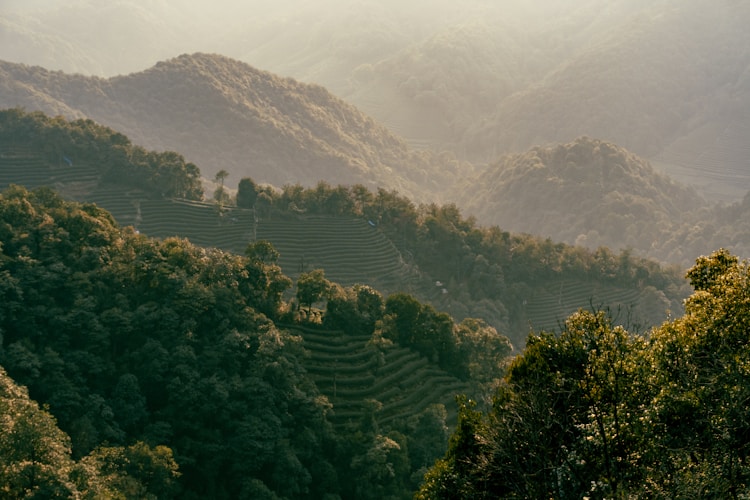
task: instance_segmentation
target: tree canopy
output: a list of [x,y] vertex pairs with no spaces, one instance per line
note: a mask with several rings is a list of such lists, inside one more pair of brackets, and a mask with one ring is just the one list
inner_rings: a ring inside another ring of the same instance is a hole
[[687,301],[685,315],[671,320],[645,334],[628,331],[604,311],[580,312],[570,317],[559,333],[543,332],[531,335],[523,352],[514,360],[495,395],[492,408],[484,414],[465,402],[461,407],[459,421],[447,453],[426,475],[419,498],[497,497],[514,498],[570,497],[611,498],[649,497],[658,498],[745,498],[750,487],[748,388],[750,384],[750,339],[746,325],[750,312],[750,266],[722,249],[699,259],[687,274],[696,290]]
[[6,147],[22,148],[42,154],[49,163],[55,165],[66,163],[92,163],[101,179],[139,188],[159,196],[173,197],[199,200],[204,197],[200,179],[200,171],[196,165],[186,161],[182,155],[172,151],[159,152],[147,150],[134,144],[124,135],[89,119],[67,120],[60,116],[50,117],[40,112],[27,113],[20,108],[0,110],[0,138]]

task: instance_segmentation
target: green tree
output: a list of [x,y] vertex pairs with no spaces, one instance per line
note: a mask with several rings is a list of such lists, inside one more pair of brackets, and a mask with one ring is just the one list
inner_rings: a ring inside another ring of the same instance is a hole
[[309,313],[312,309],[312,305],[326,297],[331,288],[331,283],[325,277],[325,273],[323,269],[316,269],[309,272],[302,273],[297,280],[297,289],[296,296],[300,306],[307,306]]
[[[466,444],[451,448],[442,463],[438,463],[426,476],[425,490],[430,498],[438,498],[437,491],[452,491],[454,495],[493,496],[520,498],[547,498],[595,496],[618,497],[640,485],[643,478],[640,457],[646,432],[640,419],[652,395],[644,381],[646,375],[637,360],[644,348],[643,340],[629,335],[622,327],[614,326],[607,313],[582,311],[570,316],[560,334],[544,333],[530,336],[522,356],[515,359],[496,393],[491,410],[486,416],[463,406],[466,420],[455,432],[452,441]],[[471,438],[461,426],[470,423],[474,433]]]
[[[724,250],[718,250],[709,256],[700,258],[687,274],[696,291],[686,302],[684,316],[668,322],[652,333],[650,359],[654,372],[654,382],[659,390],[647,414],[654,428],[654,443],[651,467],[653,490],[668,496],[703,495],[710,490],[714,498],[742,498],[747,492],[750,481],[750,414],[747,403],[750,399],[750,339],[747,326],[750,322],[750,273],[747,262],[742,262]],[[667,464],[666,469],[658,464]]]
[[465,318],[455,327],[460,360],[465,371],[464,376],[481,384],[492,383],[501,379],[504,374],[508,358],[513,348],[508,338],[498,333],[496,329],[480,319],[474,318]]
[[254,208],[259,192],[258,187],[254,181],[250,178],[246,177],[240,180],[236,197],[236,203],[239,208]]
[[230,175],[227,171],[222,169],[217,172],[214,178],[214,182],[219,183],[219,185],[214,192],[214,199],[221,208],[230,201],[229,196],[226,192],[224,185],[224,180]]
[[29,399],[26,391],[14,383],[0,367],[0,496],[7,498],[69,498],[77,494],[77,489],[70,477],[74,464],[71,458],[70,438],[58,428],[54,417],[47,411],[39,408],[37,403]]

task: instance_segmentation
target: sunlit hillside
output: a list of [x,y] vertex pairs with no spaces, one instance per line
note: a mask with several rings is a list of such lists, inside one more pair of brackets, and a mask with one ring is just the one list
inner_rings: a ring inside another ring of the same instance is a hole
[[726,247],[743,256],[750,255],[750,243],[741,218],[731,221],[728,213],[742,213],[744,204],[738,203],[726,207],[710,205],[697,191],[656,171],[649,162],[625,149],[605,141],[583,137],[569,143],[534,147],[524,153],[509,155],[489,167],[478,176],[467,181],[462,200],[467,212],[475,214],[483,223],[494,224],[516,231],[527,231],[571,244],[578,244],[594,249],[600,246],[632,250],[666,262],[678,262],[686,266],[698,256],[708,253],[715,247]]
[[323,88],[279,77],[218,55],[194,54],[171,59],[142,72],[106,79],[51,72],[42,68],[1,62],[0,105],[8,107],[18,106],[73,118],[85,116],[121,130],[137,142],[151,148],[181,151],[188,159],[201,164],[205,176],[212,178],[217,171],[224,170],[237,182],[243,175],[278,186],[297,183],[311,186],[320,180],[346,184],[361,183],[373,189],[380,187],[397,190],[420,200],[436,200],[441,190],[472,168],[467,164],[461,164],[449,155],[413,151],[399,138],[352,106],[335,97]]

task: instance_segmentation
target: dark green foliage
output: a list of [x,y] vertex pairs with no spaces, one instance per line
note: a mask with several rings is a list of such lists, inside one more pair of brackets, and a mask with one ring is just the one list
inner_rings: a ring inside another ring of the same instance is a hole
[[383,337],[413,348],[422,354],[434,360],[443,368],[450,371],[456,348],[453,330],[453,322],[449,315],[437,311],[430,305],[421,303],[408,294],[398,293],[388,297],[385,304],[385,315],[380,328],[380,333]]
[[[317,498],[339,494],[345,497],[404,497],[417,488],[423,471],[445,451],[447,436],[445,408],[432,408],[415,416],[405,407],[386,429],[376,423],[380,404],[374,400],[355,427],[333,428],[327,418],[332,406],[303,369],[302,339],[280,328],[270,320],[294,318],[283,296],[292,283],[278,267],[279,253],[265,240],[248,245],[244,256],[197,247],[179,238],[155,240],[117,226],[108,214],[92,205],[65,202],[46,187],[31,192],[14,186],[0,197],[0,293],[4,300],[0,312],[0,363],[28,387],[33,398],[47,405],[66,435],[67,453],[81,464],[70,481],[77,489],[92,483],[105,496],[121,490],[135,497],[230,498],[241,497]],[[495,367],[505,351],[493,349],[496,332],[481,322],[462,324],[459,335],[451,317],[406,295],[399,299],[415,308],[413,319],[392,299],[388,316],[386,302],[378,291],[363,284],[345,288],[326,280],[322,271],[302,275],[299,300],[308,310],[319,297],[328,303],[318,317],[325,325],[370,334],[388,317],[410,334],[415,346],[447,367],[454,361],[463,377],[471,371],[455,354],[474,356],[484,345]],[[458,338],[468,340],[463,349],[455,343]],[[384,354],[370,347],[373,357]]]
[[170,151],[159,153],[133,145],[127,137],[109,128],[99,125],[91,120],[67,121],[61,117],[51,118],[39,112],[27,113],[19,109],[0,110],[0,140],[8,147],[20,147],[43,153],[50,164],[63,168],[68,163],[83,162],[95,165],[100,179],[140,188],[160,196],[200,200],[203,196],[198,166],[186,162],[182,155]]
[[251,178],[245,177],[240,180],[238,187],[236,198],[236,203],[239,208],[254,208],[259,192],[259,188]]
[[[514,361],[496,394],[492,409],[485,413],[467,413],[475,418],[467,441],[466,420],[455,431],[448,454],[427,473],[419,498],[467,497],[540,498],[745,498],[750,486],[750,467],[748,398],[750,355],[747,320],[750,315],[750,273],[748,265],[722,249],[707,257],[701,257],[687,275],[697,288],[686,304],[686,314],[653,330],[648,338],[629,333],[603,312],[579,312],[569,318],[560,334],[544,333],[530,337],[523,353]],[[456,443],[469,443],[456,453]]]
[[[286,185],[280,194],[271,190],[265,191],[268,205],[283,213],[326,214],[333,216],[340,215],[345,206],[349,215],[365,218],[388,236],[408,262],[415,264],[430,283],[440,282],[447,292],[440,306],[458,318],[481,317],[510,337],[516,345],[522,345],[529,327],[523,302],[540,290],[568,281],[585,284],[589,288],[608,286],[643,291],[650,286],[665,293],[664,298],[673,311],[680,311],[682,298],[688,293],[676,267],[663,267],[656,262],[639,257],[629,250],[616,253],[604,247],[591,251],[582,247],[563,244],[525,234],[512,234],[495,227],[480,227],[472,217],[463,217],[455,205],[438,206],[434,204],[418,206],[395,192],[379,189],[374,193],[360,185],[335,188],[320,182],[315,189],[306,189],[299,185]],[[658,324],[667,317],[657,305],[653,311],[641,310],[634,312],[644,324]]]
[[168,447],[160,446],[152,448],[141,442],[127,447],[108,447],[98,448],[78,462],[71,458],[70,438],[58,428],[54,417],[29,398],[25,388],[17,386],[0,366],[0,495],[4,498],[162,498],[174,498],[177,492],[177,466]]
[[355,285],[347,288],[334,287],[328,300],[324,319],[325,323],[329,327],[351,332],[373,332],[377,321],[381,320],[384,313],[384,301],[382,295],[376,290],[366,285]]
[[[335,439],[324,413],[329,407],[302,369],[300,339],[280,330],[259,311],[277,314],[281,295],[290,282],[273,263],[273,252],[259,245],[250,248],[248,258],[196,247],[180,239],[152,240],[117,227],[109,215],[92,206],[64,202],[46,189],[30,192],[15,187],[0,197],[0,218],[2,295],[9,300],[2,305],[0,361],[10,374],[29,387],[31,397],[49,404],[61,427],[71,436],[73,456],[84,456],[105,442],[124,446],[136,440],[172,448],[181,470],[182,497],[238,497],[244,481],[254,477],[282,497],[309,496],[318,478],[311,473],[313,465],[325,461],[325,451]],[[94,459],[101,463],[148,469],[162,458],[145,456],[139,447],[121,452],[101,451]],[[161,498],[168,487],[155,478],[146,490]]]
[[313,303],[326,299],[331,288],[331,283],[325,277],[325,273],[323,269],[315,269],[315,270],[301,274],[297,281],[297,286],[296,297],[301,307],[306,305],[310,313]]

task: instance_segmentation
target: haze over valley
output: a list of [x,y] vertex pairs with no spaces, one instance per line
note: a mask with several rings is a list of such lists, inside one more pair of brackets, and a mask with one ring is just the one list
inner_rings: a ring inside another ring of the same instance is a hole
[[139,72],[182,53],[207,52],[225,55],[279,75],[321,85],[382,123],[414,146],[453,151],[458,157],[480,163],[496,161],[503,153],[520,153],[535,145],[571,141],[582,135],[610,141],[652,161],[657,169],[695,187],[713,201],[738,201],[750,187],[747,165],[750,81],[747,25],[750,9],[745,3],[727,0],[709,4],[695,0],[680,2],[563,2],[391,2],[327,0],[323,2],[181,2],[179,6],[165,0],[150,3],[148,9],[135,0],[101,3],[83,0],[72,2],[6,2],[3,7],[0,59],[90,75],[111,76]]

